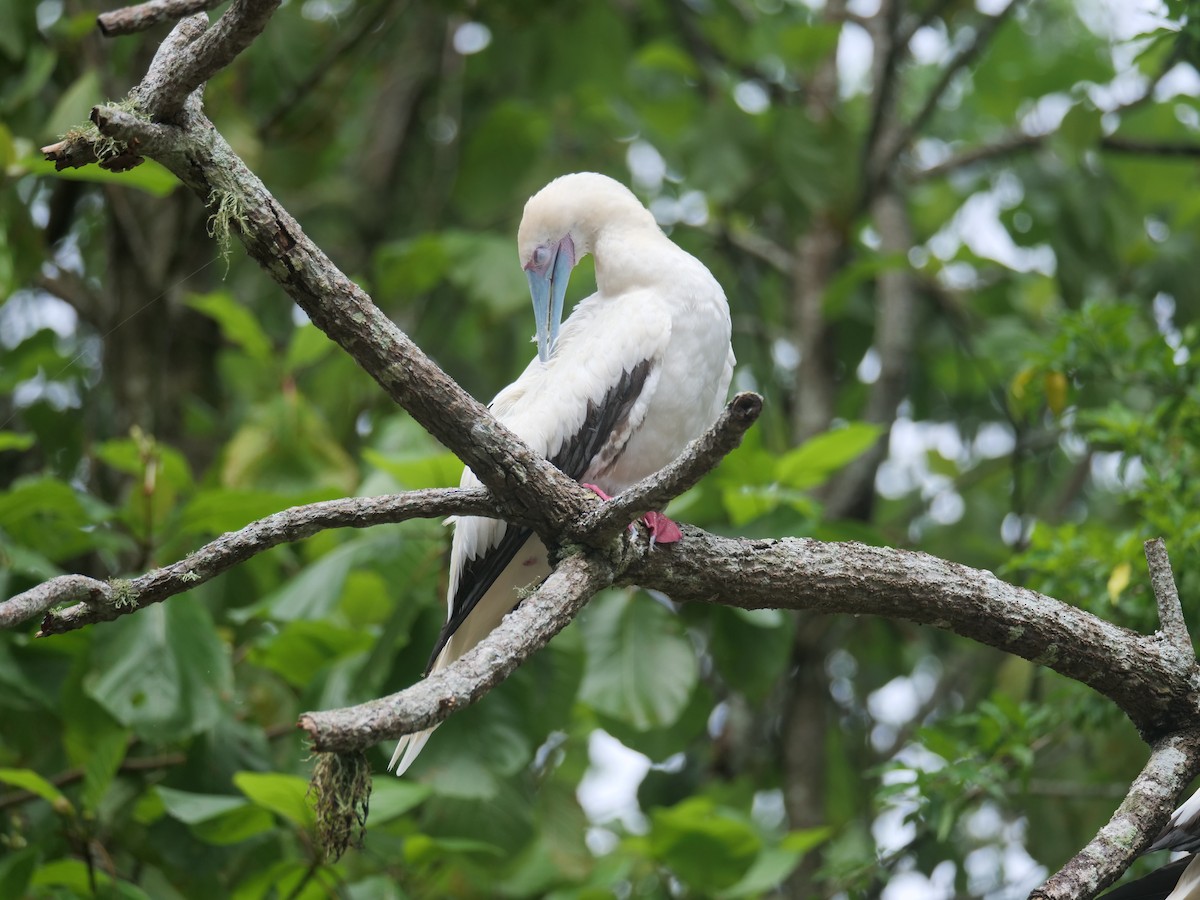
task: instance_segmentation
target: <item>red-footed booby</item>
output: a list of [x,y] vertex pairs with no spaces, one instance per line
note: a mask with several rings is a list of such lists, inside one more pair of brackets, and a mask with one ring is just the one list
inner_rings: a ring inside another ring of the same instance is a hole
[[[630,190],[607,176],[579,172],[556,179],[528,200],[518,234],[518,255],[529,282],[536,320],[538,353],[519,378],[496,396],[489,408],[499,420],[568,475],[595,488],[600,495],[615,494],[668,464],[717,417],[724,403],[734,365],[729,308],[720,285],[703,264],[673,243]],[[546,548],[531,531],[488,518],[459,517],[455,522],[450,564],[447,619],[426,673],[446,667],[480,642],[517,603],[520,590],[541,580],[549,571]],[[577,261],[589,253],[594,257],[597,292],[580,302],[560,329],[566,284]],[[433,729],[401,738],[390,763],[399,775],[410,767]],[[463,488],[480,485],[468,468],[460,479]],[[669,520],[658,518],[649,524],[673,529]]]
[[1191,855],[1182,857],[1141,878],[1123,885],[1104,895],[1100,900],[1200,900],[1200,846],[1200,792],[1196,792],[1175,810],[1164,829],[1145,852],[1164,850],[1183,851]]

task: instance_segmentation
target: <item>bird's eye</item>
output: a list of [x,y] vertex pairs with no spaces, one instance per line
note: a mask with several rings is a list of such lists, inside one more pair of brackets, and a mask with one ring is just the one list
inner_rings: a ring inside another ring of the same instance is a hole
[[532,267],[539,269],[544,267],[549,263],[550,255],[550,248],[544,245],[538,247],[534,250],[530,260]]

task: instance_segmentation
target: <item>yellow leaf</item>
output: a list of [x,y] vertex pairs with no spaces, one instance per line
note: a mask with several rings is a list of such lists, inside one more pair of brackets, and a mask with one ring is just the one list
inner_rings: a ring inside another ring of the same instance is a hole
[[1026,389],[1029,383],[1035,375],[1035,371],[1032,367],[1027,367],[1018,372],[1010,384],[1010,391],[1011,395],[1015,400],[1020,401],[1025,397]]
[[1115,567],[1110,575],[1107,585],[1107,591],[1111,602],[1115,603],[1121,594],[1128,585],[1131,577],[1131,566],[1127,561]]
[[1068,384],[1066,376],[1059,372],[1047,372],[1044,376],[1044,386],[1047,404],[1050,410],[1056,415],[1061,415],[1067,404]]

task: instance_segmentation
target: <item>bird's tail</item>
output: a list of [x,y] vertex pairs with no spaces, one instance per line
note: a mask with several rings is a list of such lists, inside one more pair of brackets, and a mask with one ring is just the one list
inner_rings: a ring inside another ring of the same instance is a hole
[[397,776],[403,775],[414,762],[435,729],[431,728],[423,731],[401,737],[388,766],[389,770],[394,769]]
[[[402,776],[415,761],[437,726],[412,734],[401,736],[388,766],[389,770],[395,770],[396,776]],[[445,667],[465,651],[457,646],[458,642],[453,640],[445,645],[433,662],[427,674],[431,674],[436,671]]]

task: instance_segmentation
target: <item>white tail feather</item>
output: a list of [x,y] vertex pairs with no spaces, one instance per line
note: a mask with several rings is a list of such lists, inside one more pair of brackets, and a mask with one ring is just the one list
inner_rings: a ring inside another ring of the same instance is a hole
[[388,766],[389,770],[394,769],[397,776],[403,775],[415,761],[434,730],[430,729],[401,737]]

